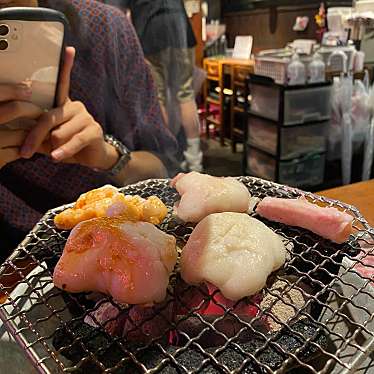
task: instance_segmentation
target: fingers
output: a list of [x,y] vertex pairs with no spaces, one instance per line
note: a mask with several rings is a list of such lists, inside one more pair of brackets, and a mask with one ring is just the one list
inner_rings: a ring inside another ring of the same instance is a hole
[[58,148],[69,141],[73,136],[81,132],[86,126],[86,121],[87,119],[85,115],[79,115],[66,123],[62,126],[57,127],[56,129],[52,131],[50,135],[50,139],[51,145],[54,150]]
[[0,149],[0,168],[11,162],[15,161],[20,158],[19,149],[18,147],[14,147],[10,148]]
[[71,47],[67,47],[65,51],[64,63],[62,69],[60,73],[59,85],[57,99],[57,106],[62,106],[67,101],[69,97],[70,85],[70,81],[71,71],[74,63],[75,53],[75,48]]
[[20,84],[16,85],[12,84],[0,84],[0,102],[13,101],[29,101],[31,98],[32,91],[29,85],[25,84]]
[[7,164],[20,158],[19,148],[22,144],[26,135],[26,132],[21,130],[13,130],[15,131],[7,130],[0,130],[0,169]]
[[31,103],[19,101],[9,101],[11,102],[0,103],[0,124],[8,123],[16,119],[21,118],[35,119],[39,117],[43,112],[40,108]]
[[71,158],[78,153],[87,146],[92,144],[96,141],[102,140],[102,128],[98,125],[93,125],[91,126],[85,127],[82,131],[73,136],[68,142],[56,149],[51,153],[52,158],[58,161],[63,161],[67,159]]
[[20,147],[23,143],[26,136],[26,132],[22,130],[0,130],[0,149],[3,149],[11,147]]
[[67,122],[72,119],[75,115],[81,111],[83,104],[76,102],[70,102],[65,105],[51,110],[47,113],[44,113],[39,119],[37,125],[32,128],[29,133],[22,147],[21,152],[22,157],[27,158],[31,158],[38,149],[46,139],[49,135],[49,132],[53,129]]

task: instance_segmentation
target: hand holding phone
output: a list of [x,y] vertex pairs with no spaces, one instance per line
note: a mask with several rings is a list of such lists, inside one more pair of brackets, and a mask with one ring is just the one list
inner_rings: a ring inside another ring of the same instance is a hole
[[[37,152],[47,153],[56,161],[71,162],[97,169],[107,170],[115,164],[119,156],[116,150],[104,140],[102,128],[89,113],[82,102],[71,101],[69,97],[70,75],[74,60],[75,48],[63,48],[66,22],[61,13],[42,8],[8,8],[0,11],[0,86],[7,87],[14,93],[20,87],[21,96],[7,96],[8,103],[0,104],[0,132],[6,122],[14,128],[22,129],[12,141],[14,143],[10,147],[18,150],[17,157],[30,158]],[[25,127],[25,120],[31,121],[32,125],[19,148]],[[6,114],[6,110],[11,111],[11,115]],[[30,86],[29,92],[24,88]],[[0,166],[2,157],[0,152]],[[6,149],[8,143],[4,144]]]
[[74,47],[67,47],[65,54],[65,60],[61,71],[59,89],[57,95],[57,107],[41,115],[36,124],[28,133],[21,150],[22,157],[28,158],[42,149],[44,154],[46,149],[51,157],[56,161],[78,164],[95,169],[105,170],[109,169],[118,161],[119,155],[116,149],[111,145],[105,142],[102,128],[91,115],[83,103],[79,101],[72,101],[69,96],[71,71],[73,66],[75,53]]

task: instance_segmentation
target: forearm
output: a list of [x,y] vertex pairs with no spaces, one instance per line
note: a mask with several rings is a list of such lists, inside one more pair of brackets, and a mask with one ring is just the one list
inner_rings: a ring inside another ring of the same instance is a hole
[[[160,159],[152,153],[145,151],[135,151],[131,153],[131,160],[125,165],[123,169],[113,180],[117,185],[122,186],[152,178],[164,178],[168,177],[166,168]],[[110,169],[118,160],[118,154],[114,147],[107,145],[107,149],[106,166],[103,165],[103,169]]]
[[152,153],[144,151],[136,151],[131,153],[131,159],[124,168],[115,179],[115,182],[120,185],[126,185],[140,181],[152,178],[166,178],[168,177],[166,168],[160,159]]

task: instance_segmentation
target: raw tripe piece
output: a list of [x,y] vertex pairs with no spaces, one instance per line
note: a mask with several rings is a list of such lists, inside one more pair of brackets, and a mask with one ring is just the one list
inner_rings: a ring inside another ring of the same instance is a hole
[[72,231],[68,239],[62,255],[55,268],[53,278],[55,286],[69,292],[95,291],[110,295],[118,302],[124,304],[150,304],[162,301],[165,297],[169,281],[169,276],[175,266],[177,257],[176,244],[176,239],[160,230],[152,224],[144,222],[129,222],[116,218],[105,218],[94,219],[80,223]]
[[254,294],[263,288],[270,273],[278,269],[284,264],[286,257],[286,249],[280,237],[259,220],[250,217],[246,214],[225,212],[209,215],[196,226],[182,252],[181,263],[181,274],[184,281],[190,284],[199,284],[203,282],[209,282],[219,289],[224,296],[231,300],[237,300]]
[[244,213],[249,209],[251,195],[245,185],[234,178],[230,177],[214,177],[209,175],[192,172],[187,174],[178,174],[171,182],[171,186],[175,188],[181,196],[181,200],[175,205],[175,212],[180,219],[186,222],[198,222],[210,214],[224,212],[233,212]]

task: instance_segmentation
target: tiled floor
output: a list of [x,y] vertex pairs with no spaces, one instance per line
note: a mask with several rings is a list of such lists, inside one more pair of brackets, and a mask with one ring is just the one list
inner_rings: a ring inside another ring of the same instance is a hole
[[237,146],[237,153],[232,153],[231,147],[228,143],[226,146],[222,147],[218,141],[214,140],[202,140],[202,147],[204,155],[204,171],[209,174],[217,176],[238,176],[242,175],[242,146],[240,145]]

